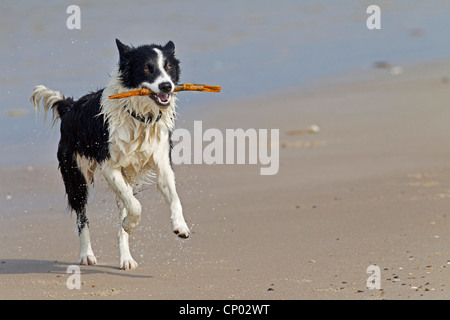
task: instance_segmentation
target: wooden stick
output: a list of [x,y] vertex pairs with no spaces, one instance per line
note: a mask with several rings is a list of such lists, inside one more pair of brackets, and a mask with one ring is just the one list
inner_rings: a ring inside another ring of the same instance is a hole
[[[185,91],[192,91],[215,92],[220,92],[222,87],[218,86],[207,85],[201,84],[196,84],[186,83],[179,85],[175,86],[174,92]],[[134,90],[114,95],[109,96],[109,99],[120,99],[135,96],[147,96],[145,95],[156,94],[148,88],[141,88],[143,89]]]

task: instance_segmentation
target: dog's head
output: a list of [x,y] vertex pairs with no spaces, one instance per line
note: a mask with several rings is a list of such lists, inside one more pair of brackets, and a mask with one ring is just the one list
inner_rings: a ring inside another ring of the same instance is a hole
[[137,47],[131,47],[124,44],[117,39],[116,42],[119,52],[119,74],[122,84],[125,88],[130,90],[144,88],[150,89],[154,93],[149,96],[160,108],[166,108],[174,101],[173,92],[176,84],[178,84],[180,71],[179,60],[175,58],[175,47],[173,42],[169,41],[165,46],[155,45],[145,45]]

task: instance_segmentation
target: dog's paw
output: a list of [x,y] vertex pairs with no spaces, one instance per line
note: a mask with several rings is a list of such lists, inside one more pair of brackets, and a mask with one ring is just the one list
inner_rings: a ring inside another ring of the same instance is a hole
[[128,214],[122,222],[122,226],[125,231],[129,234],[131,235],[134,231],[138,224],[140,219],[140,216],[136,217]]
[[173,232],[179,236],[177,237],[184,238],[188,238],[190,234],[190,231],[185,222],[184,221],[181,223],[177,223],[179,224],[174,223],[173,226]]
[[96,265],[97,263],[96,257],[93,255],[83,255],[79,257],[79,264],[82,265]]
[[138,267],[138,263],[132,258],[130,257],[126,259],[121,259],[120,262],[120,269],[123,270],[128,270],[135,269]]

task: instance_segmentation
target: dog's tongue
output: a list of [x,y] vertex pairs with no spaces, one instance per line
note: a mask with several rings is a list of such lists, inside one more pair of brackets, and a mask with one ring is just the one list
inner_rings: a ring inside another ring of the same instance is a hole
[[161,101],[165,102],[166,101],[169,99],[169,95],[165,93],[161,93],[157,95],[160,100]]

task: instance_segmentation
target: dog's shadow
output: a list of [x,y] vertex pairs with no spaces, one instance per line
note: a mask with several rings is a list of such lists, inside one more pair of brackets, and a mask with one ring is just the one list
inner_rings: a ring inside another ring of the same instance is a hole
[[29,259],[0,259],[0,275],[5,274],[60,274],[73,273],[72,269],[68,267],[73,266],[79,266],[81,274],[107,274],[117,276],[135,278],[154,278],[150,275],[137,274],[132,271],[127,271],[121,270],[117,267],[106,265],[99,265],[91,266],[79,265],[75,263],[71,263],[58,261]]

